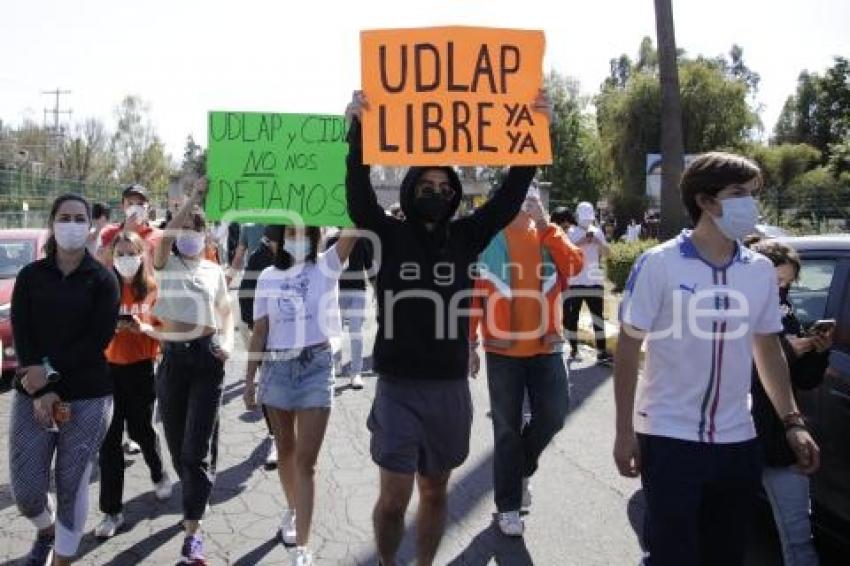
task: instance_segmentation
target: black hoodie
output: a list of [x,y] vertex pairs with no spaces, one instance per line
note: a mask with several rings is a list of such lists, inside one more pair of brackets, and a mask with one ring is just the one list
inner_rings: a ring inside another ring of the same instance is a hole
[[[355,119],[350,129],[346,179],[348,212],[357,227],[374,232],[381,244],[374,251],[374,258],[379,267],[376,284],[377,302],[377,333],[373,355],[374,367],[379,374],[399,379],[451,380],[468,378],[468,311],[472,283],[469,270],[491,239],[517,215],[536,171],[536,167],[511,167],[502,185],[488,202],[468,217],[451,220],[462,199],[462,186],[456,173],[450,167],[411,167],[400,186],[400,203],[406,217],[404,221],[388,216],[378,203],[370,179],[370,168],[362,162],[361,126]],[[445,170],[455,193],[448,214],[431,231],[427,230],[414,202],[416,181],[428,168]]]

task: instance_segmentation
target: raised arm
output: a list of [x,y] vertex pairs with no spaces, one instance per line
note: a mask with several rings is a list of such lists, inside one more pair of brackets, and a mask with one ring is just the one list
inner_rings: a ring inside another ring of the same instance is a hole
[[[457,224],[471,230],[471,235],[474,248],[478,251],[482,250],[497,233],[510,223],[519,211],[537,169],[535,166],[513,166],[509,170],[502,184],[491,199],[478,209],[468,218],[457,221]],[[532,105],[535,112],[545,115],[551,125],[553,118],[553,103],[545,90],[541,89]]]
[[182,230],[194,207],[202,203],[207,191],[207,181],[206,177],[202,177],[196,181],[192,194],[177,213],[173,217],[166,227],[154,253],[154,269],[159,270],[164,268],[170,255],[173,243],[175,239],[174,234]]
[[526,199],[529,205],[528,211],[535,223],[541,244],[549,253],[559,273],[566,278],[576,276],[583,269],[584,259],[582,250],[571,242],[559,226],[551,222],[539,198]]
[[371,183],[369,166],[363,163],[362,150],[362,130],[360,118],[362,109],[369,106],[361,91],[355,91],[352,101],[346,109],[346,115],[349,125],[348,137],[349,151],[347,158],[346,186],[347,204],[349,215],[357,227],[380,233],[389,221],[383,209],[379,204]]
[[340,233],[336,242],[335,247],[339,260],[340,264],[344,264],[348,259],[353,249],[359,238],[356,230],[348,229],[343,229]]

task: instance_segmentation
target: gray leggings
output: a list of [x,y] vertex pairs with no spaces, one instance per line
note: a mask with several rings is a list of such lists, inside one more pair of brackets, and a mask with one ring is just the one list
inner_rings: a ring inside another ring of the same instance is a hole
[[58,503],[58,520],[56,524],[56,553],[66,557],[75,556],[84,529],[88,507],[88,484],[92,468],[112,417],[112,396],[70,402],[71,416],[69,421],[58,426],[59,432],[49,432],[35,420],[32,399],[16,391],[14,395],[10,427],[9,458],[12,495],[21,514],[30,519],[39,531],[53,525],[55,512],[48,497],[51,460],[56,456],[55,473],[56,495]]

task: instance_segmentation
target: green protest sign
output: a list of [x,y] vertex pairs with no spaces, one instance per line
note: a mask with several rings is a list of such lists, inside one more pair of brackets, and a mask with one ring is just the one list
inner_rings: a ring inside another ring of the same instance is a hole
[[345,186],[346,158],[348,149],[346,125],[343,116],[327,115],[213,111],[209,113],[207,171],[209,185],[205,211],[209,219],[247,222],[292,224],[297,222],[317,226],[350,226],[352,222],[347,215]]

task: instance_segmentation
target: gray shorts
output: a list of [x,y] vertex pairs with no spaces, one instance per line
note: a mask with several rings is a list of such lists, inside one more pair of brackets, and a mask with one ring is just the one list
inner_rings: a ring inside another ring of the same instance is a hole
[[373,461],[382,468],[397,473],[433,476],[442,474],[460,466],[468,457],[473,411],[468,379],[447,381],[402,379],[381,376],[378,381],[376,393],[367,424],[371,434],[370,448]]

